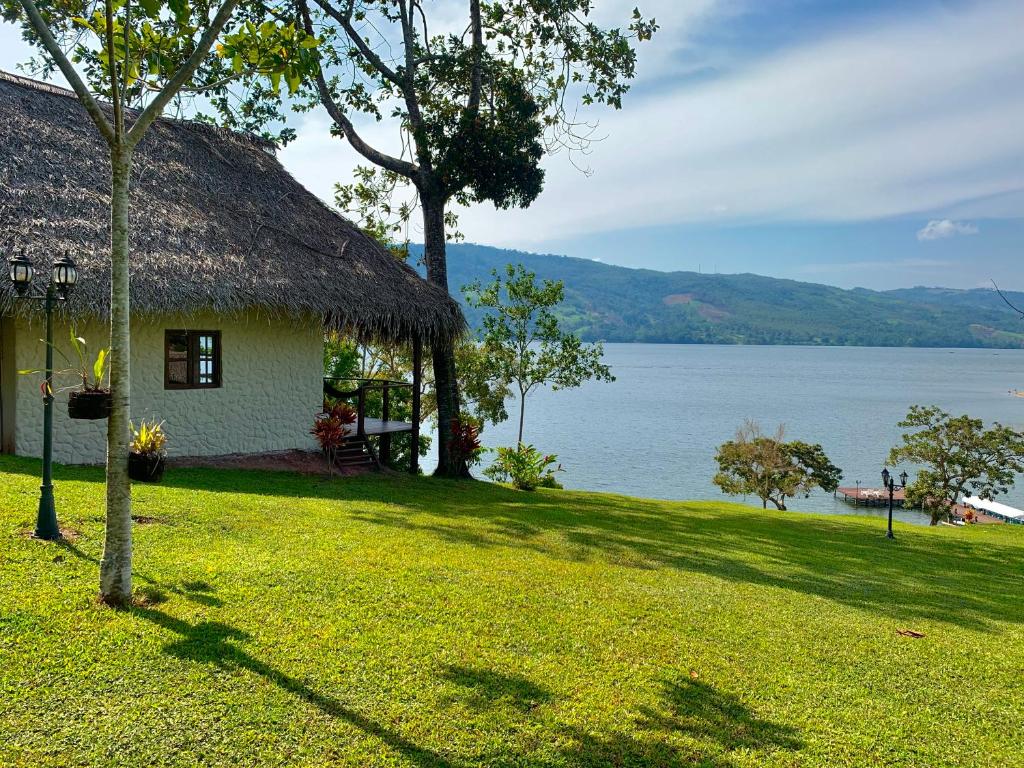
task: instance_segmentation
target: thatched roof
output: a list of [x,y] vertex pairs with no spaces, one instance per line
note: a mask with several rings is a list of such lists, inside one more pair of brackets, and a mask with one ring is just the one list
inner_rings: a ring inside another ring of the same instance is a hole
[[[322,318],[328,327],[351,330],[367,338],[401,340],[417,335],[427,342],[453,339],[465,325],[458,304],[442,290],[428,283],[295,181],[274,156],[272,144],[199,123],[162,119],[155,123],[136,151],[132,181],[131,289],[133,312],[141,314],[188,313],[210,310],[225,313],[257,311],[270,317]],[[45,274],[54,259],[66,253],[79,264],[80,281],[66,309],[73,315],[109,315],[109,162],[106,144],[71,91],[0,72],[0,261],[21,250]],[[0,312],[23,311],[27,302],[14,302],[11,282],[0,274]]]

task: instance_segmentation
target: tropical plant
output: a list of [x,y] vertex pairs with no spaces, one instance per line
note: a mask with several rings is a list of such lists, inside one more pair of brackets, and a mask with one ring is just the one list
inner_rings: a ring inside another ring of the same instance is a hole
[[522,442],[527,395],[544,384],[555,390],[579,387],[586,380],[615,381],[610,369],[602,363],[603,348],[601,344],[585,344],[575,335],[563,332],[553,311],[564,299],[562,282],[547,280],[538,285],[535,274],[518,265],[508,264],[503,278],[497,270],[492,271],[493,281],[485,287],[478,281],[463,288],[469,306],[487,311],[482,320],[480,367],[477,374],[484,382],[473,386],[511,395],[513,387],[519,399],[518,443]]
[[[78,362],[74,367],[53,371],[54,375],[74,375],[81,380],[81,390],[87,392],[104,392],[109,390],[104,385],[108,378],[110,361],[109,348],[101,348],[92,359],[88,356],[87,341],[71,328],[70,333],[70,343]],[[56,344],[51,343],[50,348],[70,364],[72,360]],[[21,374],[32,374],[45,373],[44,369],[25,369],[17,372]]]
[[479,439],[480,427],[469,417],[464,415],[461,420],[457,419],[452,421],[449,432],[450,433],[449,452],[455,454],[452,460],[463,461],[468,468],[476,465],[481,459],[484,450]]
[[780,425],[773,436],[765,436],[756,422],[747,421],[737,432],[734,440],[728,441],[720,445],[715,456],[719,469],[712,481],[727,495],[757,495],[765,509],[769,500],[780,510],[786,510],[785,498],[802,494],[807,495],[815,486],[832,493],[837,487],[842,475],[841,470],[830,461],[819,444],[810,444],[799,441],[784,442],[784,427]]
[[951,516],[956,505],[970,491],[982,498],[989,499],[1007,491],[1014,483],[1017,474],[1024,472],[1024,433],[997,423],[986,429],[982,420],[965,415],[954,417],[936,406],[912,405],[906,417],[897,424],[905,430],[901,445],[891,449],[888,459],[892,465],[905,460],[924,466],[906,489],[906,502],[920,506],[930,513],[932,525]]
[[484,475],[497,482],[509,482],[518,489],[529,491],[538,487],[561,488],[554,473],[564,471],[561,465],[557,463],[557,456],[550,454],[542,454],[533,446],[520,443],[515,447],[500,447],[496,449],[497,457],[493,464],[484,470]]
[[[35,0],[0,0],[3,19],[21,24],[24,37],[41,51],[35,69],[47,74],[60,70],[83,106],[83,120],[90,120],[108,147],[107,158],[111,171],[110,204],[110,374],[111,406],[107,424],[106,525],[103,554],[100,564],[100,598],[111,605],[130,601],[132,585],[131,487],[128,474],[130,363],[130,180],[135,149],[170,102],[188,93],[209,95],[210,76],[216,76],[225,85],[245,75],[269,81],[271,88],[278,89],[283,75],[293,93],[307,70],[317,68],[316,41],[267,4],[259,4],[259,15],[267,17],[257,25],[249,19],[229,29],[229,22],[240,0],[225,0],[217,10],[208,3],[191,4],[182,0],[108,0],[37,4]],[[201,67],[207,75],[198,90],[189,88]],[[72,62],[83,65],[84,81]],[[216,42],[217,56],[209,56]]]
[[349,432],[347,425],[353,423],[357,417],[356,411],[346,404],[340,403],[333,406],[330,410],[315,416],[313,427],[310,431],[320,446],[328,465],[329,472],[333,472],[336,462],[338,450],[342,447]]
[[137,454],[151,456],[166,456],[166,446],[167,438],[161,422],[142,420],[137,427],[131,422],[131,433],[130,452]]

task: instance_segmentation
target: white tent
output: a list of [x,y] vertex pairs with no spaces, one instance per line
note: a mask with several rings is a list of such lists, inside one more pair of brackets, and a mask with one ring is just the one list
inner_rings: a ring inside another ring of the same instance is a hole
[[988,514],[1010,522],[1024,524],[1024,511],[1015,508],[1008,505],[974,496],[970,496],[964,499],[963,503],[977,510],[982,511]]

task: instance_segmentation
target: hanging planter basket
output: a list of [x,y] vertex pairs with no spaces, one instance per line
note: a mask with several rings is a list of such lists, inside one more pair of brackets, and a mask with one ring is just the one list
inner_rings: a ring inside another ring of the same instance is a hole
[[91,420],[106,419],[110,416],[112,398],[109,391],[98,390],[80,391],[70,392],[68,402],[68,416],[73,419]]
[[163,478],[165,467],[165,456],[160,454],[147,454],[130,452],[128,462],[128,473],[131,480],[143,482],[160,482]]

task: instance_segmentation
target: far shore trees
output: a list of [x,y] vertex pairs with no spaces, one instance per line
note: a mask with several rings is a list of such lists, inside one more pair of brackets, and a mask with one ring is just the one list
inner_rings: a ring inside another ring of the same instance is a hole
[[769,500],[778,510],[786,510],[785,498],[807,493],[817,486],[831,493],[838,487],[842,471],[829,460],[820,444],[810,444],[799,441],[785,442],[784,427],[780,425],[773,436],[764,435],[756,422],[748,421],[737,432],[736,437],[720,446],[715,457],[720,470],[712,480],[724,493],[732,495],[753,495],[760,499],[765,509]]
[[[541,191],[544,175],[539,163],[545,154],[560,149],[586,149],[594,127],[578,120],[574,104],[603,105],[618,109],[636,71],[635,42],[650,39],[657,25],[634,10],[626,28],[604,28],[593,20],[594,0],[550,0],[508,1],[464,0],[460,3],[429,3],[424,0],[296,0],[295,11],[306,32],[322,38],[322,69],[305,82],[303,110],[321,104],[334,122],[331,130],[388,179],[412,187],[421,213],[427,279],[448,290],[446,242],[451,222],[449,204],[490,203],[500,208],[529,206]],[[468,468],[449,451],[450,425],[461,416],[454,350],[446,345],[432,349],[439,438],[437,475],[468,476]],[[283,119],[287,107],[277,94],[254,88],[244,109],[219,109],[227,125],[250,127]],[[394,151],[372,145],[359,123],[359,115],[394,122]]]
[[971,492],[987,500],[1004,493],[1013,485],[1016,475],[1024,471],[1024,434],[997,423],[986,429],[982,420],[963,415],[956,418],[936,406],[913,405],[898,426],[908,431],[902,437],[903,444],[891,450],[888,459],[890,465],[905,461],[923,465],[915,479],[906,489],[907,502],[930,512],[932,525],[950,517],[956,504]]
[[553,311],[563,300],[564,288],[560,281],[545,280],[539,285],[534,274],[520,265],[506,265],[504,278],[497,270],[492,271],[493,281],[486,286],[477,281],[463,288],[469,305],[484,310],[480,343],[475,357],[477,364],[472,371],[476,389],[490,392],[490,402],[503,402],[502,395],[515,394],[519,402],[518,444],[522,444],[527,395],[545,384],[555,390],[579,387],[586,380],[615,381],[610,369],[602,363],[603,348],[601,344],[585,344],[574,334],[563,332]]
[[[185,91],[219,39],[218,53],[233,63],[229,77],[258,74],[297,84],[304,68],[316,63],[308,51],[316,42],[294,26],[270,22],[258,29],[250,23],[223,35],[239,0],[226,0],[218,9],[204,2],[194,5],[174,0],[105,0],[101,2],[36,4],[35,0],[0,0],[4,19],[20,23],[26,38],[41,50],[43,71],[60,70],[84,108],[83,120],[90,119],[108,147],[111,172],[110,209],[110,381],[112,405],[107,427],[105,544],[100,565],[100,599],[118,606],[130,600],[132,588],[132,539],[131,488],[127,470],[130,438],[130,296],[129,292],[131,177],[134,150],[170,102]],[[78,63],[86,73],[84,81],[72,62]]]

